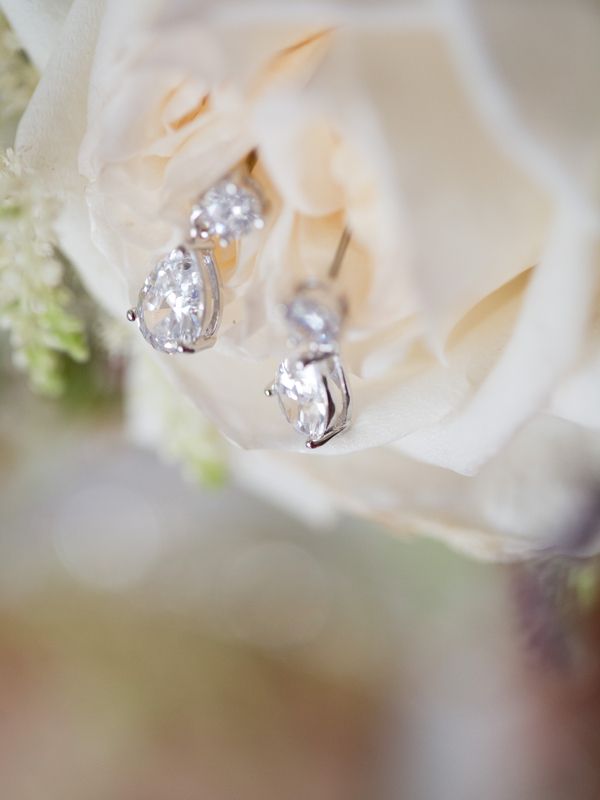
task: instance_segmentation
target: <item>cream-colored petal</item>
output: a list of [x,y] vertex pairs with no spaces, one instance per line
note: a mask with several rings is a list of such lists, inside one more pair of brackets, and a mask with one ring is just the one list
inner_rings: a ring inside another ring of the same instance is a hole
[[558,220],[541,262],[534,272],[525,297],[523,308],[512,336],[493,369],[469,403],[446,421],[429,430],[424,429],[396,444],[402,451],[416,458],[467,474],[475,473],[486,460],[492,457],[527,420],[546,407],[554,389],[577,361],[585,346],[595,305],[600,274],[598,267],[598,240],[595,232],[566,211]]
[[296,119],[303,104],[307,107],[301,129],[321,132],[326,122],[340,139],[350,141],[354,158],[345,160],[343,170],[323,175],[308,197],[307,170],[311,142],[298,135],[298,125],[290,114],[283,114],[280,136],[274,113],[264,119],[261,131],[266,161],[284,199],[305,213],[316,214],[331,210],[333,199],[320,208],[318,197],[334,198],[336,183],[352,187],[353,176],[370,164],[371,184],[375,189],[369,216],[364,202],[355,210],[346,197],[347,213],[355,219],[362,244],[371,248],[374,269],[384,290],[377,293],[381,305],[402,302],[403,292],[397,290],[398,274],[404,274],[404,287],[416,287],[422,313],[426,315],[431,345],[440,353],[450,330],[473,305],[538,261],[551,220],[552,201],[507,154],[481,124],[477,110],[470,105],[443,36],[438,30],[414,29],[391,24],[381,30],[355,30],[351,25],[335,33],[329,58],[309,87],[297,100]]
[[[105,257],[124,271],[132,297],[159,254],[187,236],[189,208],[199,193],[234,166],[255,145],[247,109],[266,84],[303,80],[320,58],[322,35],[294,40],[289,26],[272,26],[259,36],[242,35],[242,29],[231,25],[220,26],[218,15],[202,14],[199,7],[185,9],[185,4],[154,3],[149,7],[136,3],[133,7],[109,1],[96,50],[92,72],[87,131],[80,150],[80,170],[88,180],[87,196],[95,242]],[[237,39],[236,58],[230,60],[228,50]],[[182,116],[173,120],[176,107]]]
[[381,115],[384,135],[388,145],[390,167],[403,194],[413,252],[408,266],[415,278],[422,307],[431,328],[432,343],[439,348],[454,325],[478,301],[538,261],[550,219],[551,201],[496,143],[483,128],[463,89],[442,35],[426,31],[405,34],[387,30],[373,36],[354,34],[348,43],[349,57],[359,62],[356,69],[369,98]]
[[309,277],[326,277],[343,228],[348,225],[352,232],[351,244],[336,282],[337,290],[346,297],[349,307],[347,335],[356,337],[407,317],[415,310],[415,291],[405,265],[409,250],[401,192],[390,176],[385,148],[374,110],[361,104],[359,108],[336,108],[338,92],[333,94],[334,100],[327,102],[327,95],[320,90],[286,97],[276,94],[259,105],[254,114],[257,137],[266,169],[284,204],[297,214],[296,225],[280,256],[281,268],[272,275],[280,299],[287,297],[294,284]]
[[77,162],[79,146],[87,123],[86,111],[91,63],[102,16],[103,3],[75,0],[57,37],[56,46],[18,128],[16,146],[24,163],[30,168],[47,191],[62,200],[63,206],[56,225],[61,245],[80,273],[86,286],[101,305],[112,313],[122,313],[125,289],[117,264],[106,262],[92,242],[92,230],[84,199],[85,183],[79,174]]
[[60,33],[73,0],[0,0],[0,8],[5,15],[18,37],[21,44],[38,69],[43,71],[59,38]]
[[550,404],[550,411],[558,416],[576,423],[584,427],[600,430],[600,318],[597,317],[595,330],[591,331],[580,361],[573,370],[557,388],[552,397]]
[[[354,404],[354,421],[351,428],[314,455],[315,459],[372,448],[398,440],[448,417],[471,397],[475,386],[479,385],[492,368],[510,335],[520,308],[521,285],[517,283],[500,291],[450,343],[448,364],[442,364],[422,347],[416,349],[409,359],[386,372],[384,377],[367,381],[350,375]],[[251,360],[228,347],[226,340],[221,340],[214,349],[197,358],[170,359],[168,366],[182,387],[229,439],[245,448],[304,450],[304,440],[286,424],[275,399],[265,399],[263,391],[274,377],[278,362],[286,351],[284,338],[280,336],[271,342],[272,356],[266,359],[259,349],[259,358]]]
[[30,166],[40,181],[51,191],[59,195],[67,191],[82,192],[84,185],[78,173],[77,156],[87,123],[87,105],[90,74],[95,46],[101,21],[103,5],[85,0],[75,0],[61,30],[53,54],[46,67],[30,103],[21,120],[17,134],[16,146],[25,162]]
[[[523,422],[540,409],[578,351],[585,332],[585,309],[591,283],[587,236],[577,218],[553,234],[559,245],[549,248],[548,263],[537,268],[515,335],[503,352],[521,306],[513,280],[538,261],[550,228],[551,201],[481,125],[478,111],[468,103],[439,29],[394,20],[384,29],[357,29],[355,18],[334,36],[304,29],[307,40],[294,45],[289,23],[243,40],[243,26],[226,14],[191,30],[185,6],[109,3],[100,29],[96,10],[78,0],[68,16],[60,43],[20,128],[19,144],[38,173],[59,192],[81,198],[86,187],[93,243],[106,260],[85,258],[81,205],[70,204],[78,229],[67,249],[78,256],[87,284],[119,314],[126,283],[132,299],[160,247],[173,243],[179,229],[174,218],[192,185],[240,157],[255,135],[264,146],[266,171],[283,197],[266,244],[253,250],[228,289],[231,300],[218,347],[198,359],[171,361],[168,367],[183,388],[233,440],[246,447],[302,448],[303,444],[261,392],[277,366],[280,343],[273,314],[281,288],[304,269],[326,264],[346,212],[357,238],[339,282],[348,293],[370,297],[369,313],[349,333],[345,356],[354,372],[355,422],[350,432],[330,443],[324,457],[395,442],[416,457],[465,472],[476,470],[499,449]],[[174,114],[223,79],[235,85],[192,116],[182,129],[173,123]],[[453,339],[450,330],[485,298],[498,291],[491,312]],[[550,348],[540,334],[560,318],[559,344]],[[287,95],[300,101],[296,112],[277,119],[277,98],[286,110]],[[156,8],[164,25],[155,52],[151,45]],[[429,355],[417,338],[425,337],[439,355],[446,344],[445,361]],[[507,409],[499,404],[506,385],[518,392]],[[120,69],[129,64],[137,78],[131,85],[122,82]],[[76,152],[88,126],[80,163],[89,185],[80,176]],[[174,52],[168,33],[189,45]],[[193,49],[194,30],[205,48]],[[574,264],[568,276],[563,268],[567,258]],[[219,33],[209,46],[206,31]],[[331,52],[322,63],[325,43]],[[164,102],[150,94],[154,86]]]
[[280,458],[268,452],[262,451],[245,452],[237,450],[231,454],[229,465],[232,477],[236,484],[267,500],[270,504],[278,506],[288,514],[293,514],[309,524],[323,528],[333,524],[339,516],[340,509],[333,495],[318,475],[312,476],[310,470],[305,469],[302,463],[291,458]]
[[600,9],[594,0],[546,0],[535,2],[480,0],[451,0],[444,6],[457,61],[463,72],[465,83],[472,88],[475,100],[492,135],[519,157],[524,167],[567,203],[587,205],[597,217],[600,193],[600,99],[597,89],[597,77],[600,72]]
[[83,198],[73,195],[65,201],[56,223],[56,228],[62,250],[70,261],[75,265],[86,289],[104,311],[120,319],[125,323],[125,311],[130,306],[129,295],[123,274],[114,263],[104,258],[92,239],[87,205]]
[[[239,453],[246,474],[255,467],[254,480],[258,484],[264,474],[263,492],[268,495],[268,476],[278,471],[301,470],[318,483],[317,503],[325,487],[339,509],[376,519],[388,526],[394,532],[405,536],[424,535],[440,539],[472,556],[486,559],[501,560],[546,555],[552,553],[588,554],[600,550],[600,531],[594,514],[600,477],[600,433],[592,434],[576,425],[548,417],[538,417],[527,425],[502,452],[498,453],[475,477],[468,477],[412,460],[389,448],[381,448],[351,455],[320,459],[307,455]],[[300,479],[297,483],[297,504],[301,498],[310,506],[311,496]],[[267,459],[273,463],[270,468],[264,466]]]

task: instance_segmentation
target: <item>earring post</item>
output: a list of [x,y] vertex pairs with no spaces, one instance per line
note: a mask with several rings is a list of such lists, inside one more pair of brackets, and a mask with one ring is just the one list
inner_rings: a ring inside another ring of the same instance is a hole
[[351,232],[348,226],[346,226],[343,231],[340,239],[333,259],[329,269],[328,276],[331,280],[335,280],[339,274],[351,237]]
[[246,167],[248,174],[251,174],[257,162],[258,158],[257,148],[255,148],[249,152],[245,159]]

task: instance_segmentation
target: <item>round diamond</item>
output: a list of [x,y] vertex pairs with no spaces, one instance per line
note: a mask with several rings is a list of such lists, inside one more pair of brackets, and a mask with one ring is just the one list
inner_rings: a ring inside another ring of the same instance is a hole
[[309,356],[289,356],[280,364],[273,389],[277,396],[282,410],[289,423],[299,432],[314,440],[321,438],[327,430],[333,417],[335,409],[329,389],[329,381],[333,376],[334,365],[332,356],[316,361],[308,361]]
[[338,339],[342,323],[343,311],[340,301],[321,283],[302,287],[297,291],[293,299],[285,308],[285,318],[295,338],[299,340],[306,340],[321,344],[334,344]]
[[198,200],[191,213],[191,236],[205,238],[216,237],[223,246],[235,239],[239,239],[254,228],[258,229],[264,227],[264,202],[258,186],[249,179],[238,181],[230,177],[222,180],[207,190]]
[[148,276],[141,290],[136,311],[142,335],[155,349],[170,353],[183,350],[191,350],[202,334],[205,307],[204,284],[201,271],[195,254],[182,247],[172,251],[169,256],[160,261]]

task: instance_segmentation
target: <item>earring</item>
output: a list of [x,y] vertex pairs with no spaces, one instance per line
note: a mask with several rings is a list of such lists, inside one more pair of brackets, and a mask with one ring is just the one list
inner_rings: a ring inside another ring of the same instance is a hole
[[240,239],[254,230],[262,230],[265,224],[266,202],[259,185],[250,175],[257,161],[257,155],[255,150],[249,154],[241,168],[229,173],[205,192],[193,206],[190,217],[190,239],[206,242],[212,239],[217,241],[221,247],[227,247],[232,241]]
[[252,151],[242,166],[226,175],[202,194],[193,206],[190,213],[188,241],[160,259],[147,277],[139,293],[137,306],[128,310],[127,319],[132,322],[137,321],[142,335],[155,349],[167,353],[193,353],[214,346],[222,315],[220,278],[215,258],[215,247],[224,247],[255,230],[263,229],[267,206],[259,185],[249,176],[256,162],[256,151]]
[[345,227],[328,274],[329,283],[312,280],[299,286],[290,302],[284,306],[284,316],[290,335],[291,354],[281,361],[274,382],[264,391],[268,398],[276,396],[286,420],[300,433],[307,436],[306,448],[317,449],[348,428],[351,421],[351,395],[339,352],[339,341],[347,310],[345,301],[328,285],[338,276],[351,236],[349,230]]

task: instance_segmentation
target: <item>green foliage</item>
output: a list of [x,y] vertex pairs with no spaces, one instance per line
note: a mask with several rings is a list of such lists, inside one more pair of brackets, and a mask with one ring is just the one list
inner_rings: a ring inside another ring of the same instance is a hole
[[586,560],[572,568],[569,578],[569,584],[575,596],[578,607],[581,611],[586,611],[594,607],[600,596],[600,561],[596,558],[594,559]]
[[34,179],[19,163],[14,153],[10,149],[3,158],[0,167],[0,326],[8,331],[14,363],[28,373],[33,388],[42,393],[53,396],[59,395],[64,389],[63,370],[63,354],[78,362],[85,361],[89,356],[84,323],[72,310],[73,294],[64,282],[64,264],[57,251],[52,225],[55,213],[54,202],[41,192]]

